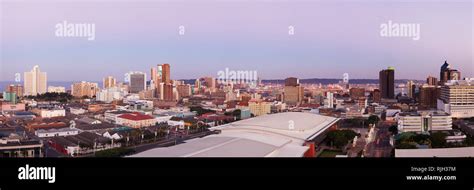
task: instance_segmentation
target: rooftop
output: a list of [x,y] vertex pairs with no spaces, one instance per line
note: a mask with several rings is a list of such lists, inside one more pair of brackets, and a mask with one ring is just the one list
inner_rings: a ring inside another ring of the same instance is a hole
[[131,157],[302,157],[309,148],[303,144],[313,139],[331,126],[339,120],[338,118],[323,116],[311,113],[293,112],[286,112],[284,113],[272,114],[239,121],[211,128],[211,130],[221,130],[220,134],[206,136],[206,137],[188,140],[185,143],[170,147],[161,148],[157,148],[142,152]]
[[474,87],[474,78],[467,78],[464,80],[449,80],[446,84],[447,87],[466,86],[472,86],[473,89]]
[[141,120],[145,120],[154,119],[154,117],[147,115],[139,113],[127,113],[129,114],[124,114],[117,117],[119,117],[125,119],[137,121]]

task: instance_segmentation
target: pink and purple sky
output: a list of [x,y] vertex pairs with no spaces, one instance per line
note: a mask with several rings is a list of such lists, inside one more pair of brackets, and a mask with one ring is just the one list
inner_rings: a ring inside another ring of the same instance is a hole
[[[302,78],[341,78],[343,73],[349,73],[351,78],[378,78],[378,71],[392,65],[396,68],[396,79],[425,79],[429,74],[438,77],[441,64],[447,59],[452,67],[461,71],[463,77],[474,77],[473,46],[473,4],[472,0],[456,1],[349,1],[245,1],[241,0],[225,1],[209,0],[187,1],[120,1],[104,0],[96,2],[75,0],[64,2],[52,0],[46,1],[23,0],[19,1],[1,0],[0,69],[0,81],[13,81],[15,73],[29,71],[35,65],[40,65],[41,70],[47,72],[49,81],[100,81],[103,77],[111,75],[121,79],[127,71],[141,71],[149,73],[150,67],[163,63],[171,63],[172,79],[190,79],[202,76],[215,76],[218,71],[227,68],[234,70],[257,70],[260,78],[267,79],[279,79],[291,76]],[[417,41],[407,38],[385,38],[380,36],[380,24],[390,21],[401,23],[420,23],[422,37]],[[55,36],[55,25],[64,21],[75,23],[95,23],[95,41],[88,41],[84,38],[60,38]],[[295,27],[295,35],[289,37],[287,28],[291,25]],[[177,29],[182,25],[186,27],[185,35],[180,36]]]

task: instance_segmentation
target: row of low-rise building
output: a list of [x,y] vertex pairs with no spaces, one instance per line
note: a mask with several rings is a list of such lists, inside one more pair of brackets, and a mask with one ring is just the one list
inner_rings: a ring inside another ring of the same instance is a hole
[[43,144],[41,140],[33,139],[28,138],[23,130],[18,130],[18,128],[11,127],[7,127],[4,125],[0,125],[0,158],[3,157],[43,157]]
[[64,136],[57,136],[47,139],[49,145],[57,151],[64,154],[74,156],[93,153],[94,151],[98,151],[119,147],[122,145],[120,143],[111,141],[111,139],[102,136],[94,133],[87,132],[83,132],[76,135]]

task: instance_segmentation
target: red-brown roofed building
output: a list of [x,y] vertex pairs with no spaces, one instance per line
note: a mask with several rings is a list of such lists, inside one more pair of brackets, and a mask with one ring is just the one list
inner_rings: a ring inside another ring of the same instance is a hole
[[122,125],[128,126],[133,128],[137,128],[149,126],[152,126],[156,124],[157,120],[155,117],[149,115],[141,114],[143,113],[133,112],[135,113],[131,113],[123,114],[117,117],[117,124]]
[[241,101],[241,103],[240,101],[238,105],[241,106],[248,106],[248,101],[246,102]]
[[64,122],[60,121],[55,121],[53,122],[32,122],[27,124],[26,128],[30,131],[34,131],[39,129],[43,129],[64,128],[69,126]]

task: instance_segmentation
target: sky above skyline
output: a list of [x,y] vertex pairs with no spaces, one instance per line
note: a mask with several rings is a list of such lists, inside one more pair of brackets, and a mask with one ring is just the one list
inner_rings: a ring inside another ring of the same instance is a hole
[[[342,78],[343,73],[349,73],[350,78],[378,79],[378,72],[390,66],[395,67],[397,79],[424,79],[429,75],[439,77],[440,66],[447,60],[451,67],[461,71],[463,77],[474,77],[473,47],[473,4],[470,0],[453,2],[447,1],[436,2],[424,1],[407,2],[393,1],[341,1],[337,2],[323,1],[259,1],[255,2],[243,1],[181,1],[177,2],[161,1],[103,1],[96,3],[88,1],[76,1],[65,3],[54,1],[44,1],[37,3],[30,1],[15,2],[6,0],[1,2],[0,81],[13,81],[15,73],[30,71],[34,65],[39,65],[41,70],[48,73],[48,81],[100,81],[103,77],[111,75],[121,80],[127,71],[141,71],[149,74],[151,67],[161,63],[171,64],[171,79],[189,79],[205,76],[217,76],[217,72],[228,68],[232,70],[256,70],[261,79],[280,79],[292,76],[300,78]],[[89,41],[85,38],[67,38],[55,36],[55,25],[64,21],[71,23],[95,23],[95,40]],[[420,40],[415,41],[410,38],[380,36],[380,25],[389,21],[400,23],[418,23],[420,27]],[[179,26],[185,26],[185,35],[179,35]],[[294,35],[288,35],[289,25],[294,26]]]

